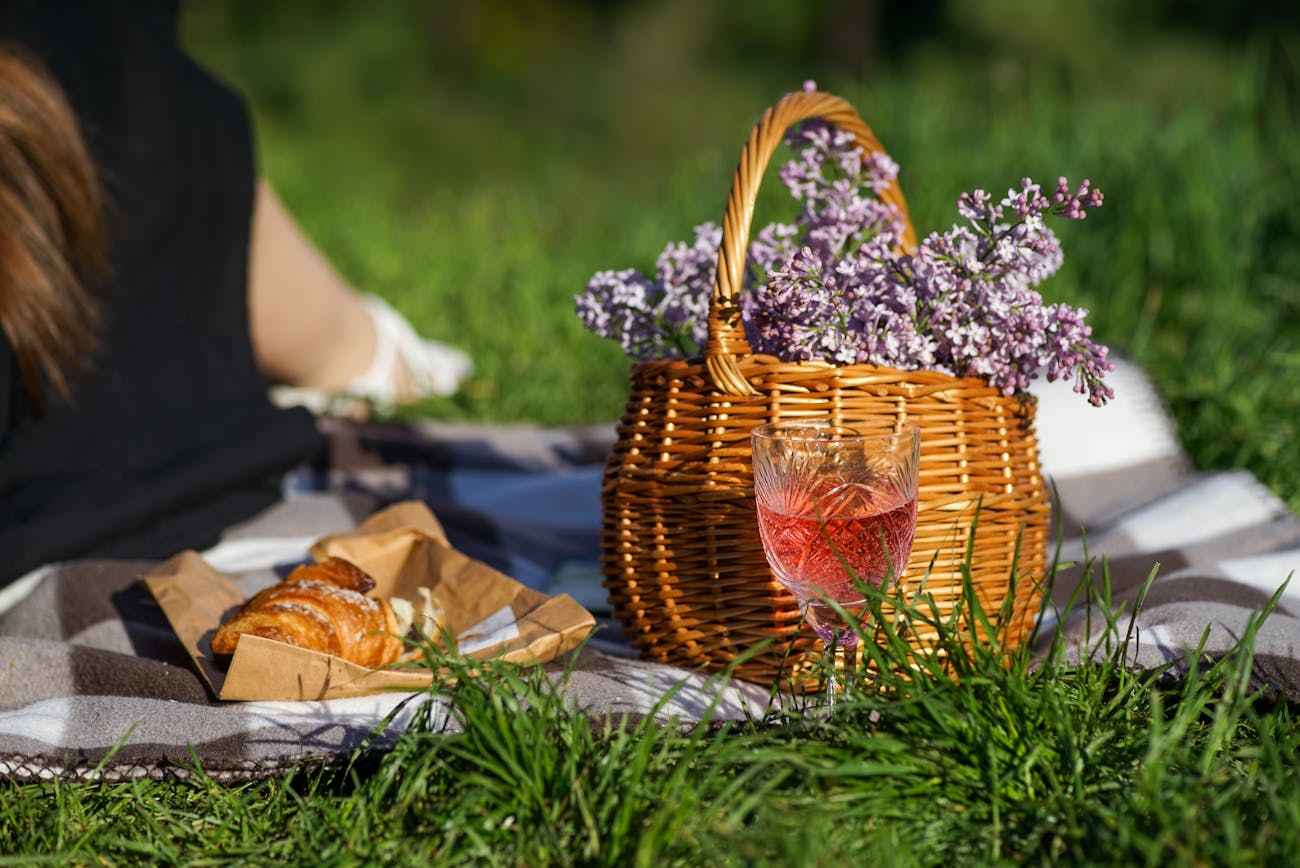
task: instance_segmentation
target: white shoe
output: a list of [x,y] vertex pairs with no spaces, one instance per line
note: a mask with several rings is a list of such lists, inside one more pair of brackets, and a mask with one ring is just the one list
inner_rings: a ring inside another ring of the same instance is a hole
[[[374,325],[376,343],[374,356],[367,370],[351,380],[343,390],[337,393],[311,388],[276,386],[270,390],[272,401],[280,406],[304,406],[319,415],[356,416],[359,402],[366,402],[383,413],[391,412],[399,403],[406,403],[430,396],[445,396],[454,394],[473,369],[472,359],[461,350],[439,342],[420,337],[406,319],[381,298],[366,294],[361,300]],[[399,361],[405,368],[405,376],[399,392]]]

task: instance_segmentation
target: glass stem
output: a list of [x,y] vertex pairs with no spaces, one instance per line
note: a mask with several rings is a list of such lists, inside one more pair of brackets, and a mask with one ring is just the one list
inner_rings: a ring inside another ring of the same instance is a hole
[[837,627],[833,631],[829,642],[824,643],[824,659],[826,674],[826,684],[827,706],[833,711],[837,699],[838,685],[836,659],[840,646],[841,630]]

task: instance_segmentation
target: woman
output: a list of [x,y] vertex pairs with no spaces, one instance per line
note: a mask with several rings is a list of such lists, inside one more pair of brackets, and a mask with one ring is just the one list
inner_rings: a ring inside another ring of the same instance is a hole
[[179,49],[173,3],[123,2],[0,3],[0,239],[0,586],[44,563],[78,556],[153,558],[212,543],[221,529],[274,502],[284,470],[313,456],[320,445],[313,417],[302,409],[275,407],[266,396],[268,380],[296,387],[286,400],[323,402],[332,394],[360,391],[383,401],[453,390],[470,365],[460,352],[417,338],[403,320],[376,300],[362,298],[334,273],[293,224],[267,184],[256,181],[250,126],[243,102],[202,71]]

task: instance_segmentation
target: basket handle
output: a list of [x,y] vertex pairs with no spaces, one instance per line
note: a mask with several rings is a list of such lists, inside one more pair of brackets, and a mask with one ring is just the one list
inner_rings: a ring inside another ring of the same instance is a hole
[[[742,396],[756,393],[739,369],[738,358],[753,353],[744,334],[738,299],[742,288],[749,237],[757,194],[768,163],[789,127],[804,120],[818,117],[852,135],[866,154],[883,152],[883,148],[870,129],[848,102],[832,94],[821,92],[795,92],[788,95],[767,110],[753,129],[741,153],[723,216],[721,241],[708,318],[708,339],[704,352],[704,362],[710,378],[716,389],[728,395]],[[904,227],[900,245],[905,250],[915,250],[915,234],[901,189],[896,178],[878,198],[897,209]]]

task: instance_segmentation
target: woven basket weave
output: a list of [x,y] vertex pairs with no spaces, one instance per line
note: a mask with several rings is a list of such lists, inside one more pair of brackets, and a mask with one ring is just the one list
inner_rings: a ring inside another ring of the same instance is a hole
[[[734,674],[750,681],[795,687],[819,647],[812,631],[802,624],[797,604],[770,572],[759,539],[752,483],[750,433],[755,426],[787,418],[881,416],[914,422],[921,427],[920,500],[914,549],[899,584],[905,597],[921,587],[945,617],[963,602],[963,565],[971,545],[971,582],[1004,648],[1022,644],[1037,616],[1045,557],[1049,507],[1040,476],[1031,402],[1003,396],[980,379],[862,365],[836,366],[818,362],[785,363],[772,356],[753,354],[744,336],[738,304],[756,195],[764,172],[788,126],[815,117],[853,135],[865,153],[883,150],[869,128],[845,100],[827,93],[790,94],[764,114],[743,148],[727,203],[703,357],[639,362],[630,373],[630,395],[603,478],[602,568],[610,605],[628,638],[644,657],[690,668],[720,669],[749,654]],[[897,208],[907,229],[901,244],[910,251],[916,241],[897,182],[880,197]],[[933,631],[918,628],[909,639],[919,649],[934,641]]]

